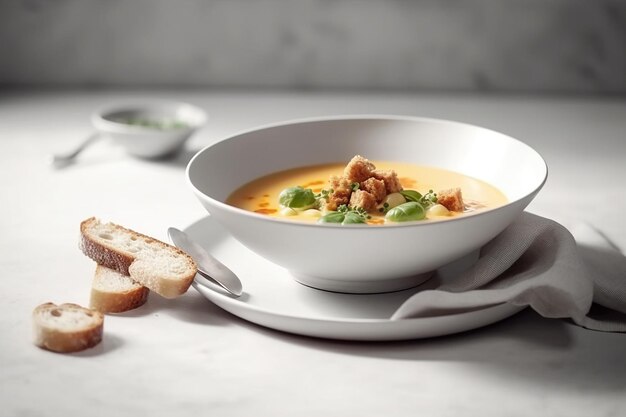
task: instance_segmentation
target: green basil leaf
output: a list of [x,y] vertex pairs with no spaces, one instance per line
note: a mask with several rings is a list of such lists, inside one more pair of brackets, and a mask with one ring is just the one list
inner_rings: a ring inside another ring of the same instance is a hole
[[338,212],[332,211],[321,217],[318,221],[318,223],[339,223],[339,224],[343,223],[343,222],[345,218],[345,213]]
[[422,195],[417,191],[413,190],[401,190],[400,193],[404,196],[408,203],[409,202],[418,202],[422,199]]
[[361,214],[355,211],[340,212],[336,211],[332,211],[321,217],[318,221],[318,223],[330,223],[346,225],[355,224],[362,224],[366,223],[365,217]]
[[298,209],[304,209],[312,207],[317,202],[315,195],[311,189],[305,189],[300,186],[285,188],[279,195],[279,204],[283,206]]
[[345,217],[343,221],[342,220],[342,224],[359,224],[366,223],[365,218],[363,215],[358,213],[354,211],[350,211],[350,212],[345,213]]
[[425,219],[426,211],[422,205],[418,202],[410,201],[411,202],[404,203],[393,208],[388,211],[385,217],[387,219],[396,222],[400,222],[420,220]]

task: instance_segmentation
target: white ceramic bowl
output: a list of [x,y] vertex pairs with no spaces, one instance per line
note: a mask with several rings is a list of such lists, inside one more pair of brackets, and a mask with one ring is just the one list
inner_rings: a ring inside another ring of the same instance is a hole
[[[121,145],[129,154],[142,158],[160,158],[171,154],[180,149],[188,138],[206,122],[205,112],[198,107],[185,103],[165,101],[150,102],[124,105],[99,111],[92,115],[92,124],[102,135],[110,137],[113,141]],[[126,123],[125,120],[141,120],[139,119],[176,122],[183,124],[179,127],[161,129]]]
[[[541,156],[527,145],[506,135],[484,128],[451,121],[421,118],[390,116],[342,116],[295,121],[267,126],[237,134],[205,148],[197,153],[187,167],[187,179],[193,191],[207,211],[244,245],[265,258],[289,270],[299,282],[317,288],[333,291],[359,293],[383,292],[409,288],[424,279],[420,276],[472,252],[488,242],[515,220],[540,190],[547,177],[547,167]],[[439,222],[414,222],[375,227],[365,225],[349,226],[302,223],[269,217],[240,209],[224,203],[229,194],[242,185],[265,174],[300,166],[350,160],[357,153],[370,159],[405,162],[438,167],[459,172],[490,183],[504,193],[510,202],[506,205],[476,214]]]

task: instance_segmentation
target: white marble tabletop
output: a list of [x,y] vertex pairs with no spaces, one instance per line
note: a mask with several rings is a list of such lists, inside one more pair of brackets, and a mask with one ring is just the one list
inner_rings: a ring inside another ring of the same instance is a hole
[[[587,331],[564,320],[545,319],[528,310],[482,329],[433,339],[387,343],[340,342],[285,334],[245,322],[214,306],[193,289],[177,300],[165,300],[153,295],[144,307],[131,313],[106,317],[103,343],[79,354],[63,355],[40,350],[31,343],[31,311],[45,301],[88,304],[94,264],[77,249],[79,221],[94,215],[165,240],[167,226],[186,227],[206,215],[185,184],[184,168],[191,155],[205,145],[243,128],[299,117],[355,113],[407,114],[452,119],[486,126],[517,137],[542,153],[550,168],[548,183],[527,210],[552,218],[571,228],[580,220],[591,222],[626,252],[626,186],[626,100],[615,98],[565,98],[418,94],[222,92],[57,92],[3,94],[0,98],[0,268],[0,416],[180,416],[319,415],[546,416],[617,416],[626,411],[626,335]],[[211,115],[207,126],[189,141],[187,149],[172,161],[152,162],[133,159],[111,144],[100,143],[87,150],[73,166],[57,171],[46,164],[46,155],[71,148],[91,132],[89,114],[100,106],[138,98],[172,98],[200,105]]]

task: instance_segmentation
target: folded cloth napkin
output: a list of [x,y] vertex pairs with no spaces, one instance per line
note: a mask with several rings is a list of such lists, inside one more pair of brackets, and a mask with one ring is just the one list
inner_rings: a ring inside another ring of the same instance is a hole
[[516,221],[481,249],[478,260],[471,267],[452,279],[443,279],[438,275],[424,284],[424,289],[406,300],[394,314],[392,320],[407,318],[424,317],[471,311],[506,302],[520,306],[530,306],[542,316],[552,318],[569,318],[577,324],[590,329],[604,331],[626,332],[626,258],[598,231],[586,224],[574,229],[579,243],[566,228],[551,220],[525,212]]

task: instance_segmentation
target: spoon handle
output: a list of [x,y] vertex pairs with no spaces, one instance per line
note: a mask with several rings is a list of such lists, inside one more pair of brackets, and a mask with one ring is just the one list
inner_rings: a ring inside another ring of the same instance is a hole
[[68,153],[64,154],[57,154],[53,155],[51,161],[53,165],[62,165],[66,164],[70,162],[80,153],[89,146],[98,141],[102,136],[98,133],[94,133],[88,137],[81,143],[72,151]]
[[199,275],[208,279],[216,283],[231,294],[237,297],[241,296],[243,292],[242,284],[238,277],[227,267],[208,253],[204,248],[194,241],[185,233],[171,226],[168,230],[168,236],[175,246],[186,252],[197,263]]

